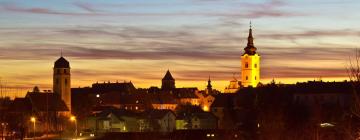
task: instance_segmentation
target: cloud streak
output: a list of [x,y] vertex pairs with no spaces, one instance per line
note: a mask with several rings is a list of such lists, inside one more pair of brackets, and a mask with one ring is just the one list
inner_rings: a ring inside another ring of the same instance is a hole
[[164,12],[107,12],[103,12],[106,10],[98,9],[101,7],[96,7],[89,3],[80,2],[74,3],[74,7],[75,6],[83,10],[84,11],[61,11],[53,9],[46,7],[23,7],[14,3],[5,3],[7,4],[2,3],[1,6],[4,11],[12,12],[30,14],[46,14],[51,15],[74,16],[96,16],[94,17],[101,16],[125,16],[130,17],[134,16],[153,17],[160,17],[164,16],[167,17],[180,16],[184,17],[189,16],[193,16],[216,17],[223,17],[246,18],[250,18],[273,17],[277,17],[298,16],[302,16],[302,14],[295,12],[277,10],[275,7],[283,4],[280,2],[273,1],[269,3],[255,5],[246,3],[240,5],[246,8],[249,6],[255,6],[246,11],[241,11],[237,10],[233,11],[211,12],[199,11],[186,11]]

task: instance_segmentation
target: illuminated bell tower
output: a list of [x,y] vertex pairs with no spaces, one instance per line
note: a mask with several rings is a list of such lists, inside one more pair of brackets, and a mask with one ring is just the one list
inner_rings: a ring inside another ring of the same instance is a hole
[[244,49],[245,52],[244,53],[241,57],[241,73],[242,79],[241,83],[243,87],[256,87],[258,84],[260,80],[260,55],[256,53],[257,48],[254,45],[254,39],[252,35],[252,31],[251,22],[249,32],[247,45]]
[[70,112],[71,112],[71,86],[70,71],[70,67],[69,63],[65,58],[61,56],[58,60],[55,61],[53,71],[53,90],[55,94],[59,94],[60,95],[62,100],[64,101]]

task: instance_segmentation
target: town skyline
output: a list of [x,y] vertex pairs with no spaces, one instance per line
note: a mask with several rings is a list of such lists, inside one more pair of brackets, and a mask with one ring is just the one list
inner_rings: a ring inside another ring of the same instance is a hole
[[[176,80],[177,87],[197,87],[204,90],[210,75],[215,89],[223,90],[233,77],[233,73],[237,73],[236,77],[240,78],[240,57],[246,44],[246,38],[250,20],[253,24],[255,44],[262,59],[261,83],[267,83],[274,78],[277,82],[288,83],[312,80],[321,78],[325,81],[342,81],[347,79],[346,67],[349,56],[353,55],[354,48],[358,47],[358,30],[352,28],[358,23],[356,12],[350,16],[343,13],[342,8],[332,6],[339,4],[334,1],[317,1],[314,7],[305,2],[283,1],[256,1],[252,3],[241,1],[230,1],[223,3],[216,1],[178,1],[147,3],[142,1],[104,2],[97,1],[91,2],[80,1],[76,2],[69,1],[52,3],[33,1],[29,2],[5,1],[0,3],[0,17],[4,19],[0,21],[1,30],[0,47],[3,51],[0,55],[1,73],[2,82],[8,86],[29,90],[36,85],[43,89],[51,89],[52,83],[52,72],[53,62],[59,57],[62,49],[64,55],[71,63],[73,83],[72,87],[89,86],[93,83],[100,82],[132,81],[136,87],[147,88],[151,86],[159,86],[164,73],[169,69]],[[356,11],[355,1],[347,1],[340,4],[348,8],[346,12]],[[217,7],[222,7],[220,11],[210,10]],[[339,19],[337,23],[329,22],[335,19]],[[267,12],[260,12],[265,8]]]

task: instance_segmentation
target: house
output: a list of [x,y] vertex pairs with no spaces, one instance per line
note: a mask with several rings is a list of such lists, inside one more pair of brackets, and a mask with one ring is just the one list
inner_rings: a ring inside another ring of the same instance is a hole
[[216,116],[209,112],[194,112],[192,113],[187,115],[186,113],[182,114],[179,114],[176,119],[176,128],[177,130],[196,129],[217,129],[218,124],[218,119]]
[[178,114],[176,118],[176,130],[182,130],[191,129],[191,122],[190,118],[186,116],[186,113],[182,113],[184,114]]
[[217,129],[217,122],[218,120],[216,116],[209,112],[199,112],[197,113],[193,113],[191,117],[191,121],[192,129]]
[[46,127],[44,126],[48,126],[48,131],[61,131],[63,124],[57,120],[63,119],[67,119],[68,114],[70,114],[68,109],[65,103],[61,98],[59,94],[48,92],[49,91],[43,92],[33,90],[33,92],[28,92],[24,98],[15,98],[9,107],[9,115],[13,120],[11,121],[19,124],[26,125],[30,125],[28,120],[32,117],[36,117],[36,124],[39,128],[35,130],[39,132],[44,132]]
[[105,110],[99,113],[94,114],[86,118],[82,123],[84,129],[88,129],[97,132],[138,132],[140,131],[138,122],[140,114],[139,113],[123,109],[111,109],[109,110]]
[[169,94],[168,94],[152,93],[154,94],[149,94],[147,99],[148,99],[153,109],[162,110],[170,110],[175,111],[175,110],[178,105],[178,104],[173,96]]
[[143,112],[143,114],[141,120],[144,132],[145,131],[150,131],[167,132],[171,132],[176,129],[175,122],[176,117],[174,112],[168,109],[161,110],[157,110],[153,109],[154,110],[150,110]]
[[199,105],[200,103],[199,98],[196,94],[197,90],[198,92],[197,88],[177,88],[173,91],[172,95],[173,94],[176,99],[177,99],[179,104],[181,104],[186,105],[184,104]]

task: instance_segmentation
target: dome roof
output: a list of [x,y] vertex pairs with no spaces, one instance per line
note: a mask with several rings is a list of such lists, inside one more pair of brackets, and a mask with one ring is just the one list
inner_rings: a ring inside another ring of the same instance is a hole
[[59,59],[55,61],[54,68],[70,68],[69,62],[65,59],[66,58],[61,57]]

